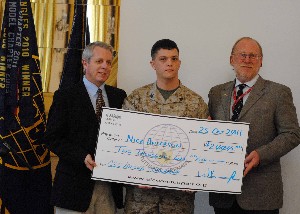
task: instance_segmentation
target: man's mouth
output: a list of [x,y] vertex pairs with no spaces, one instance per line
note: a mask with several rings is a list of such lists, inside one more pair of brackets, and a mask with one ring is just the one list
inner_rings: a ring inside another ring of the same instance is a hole
[[250,65],[241,65],[241,67],[246,68],[252,68],[252,66]]

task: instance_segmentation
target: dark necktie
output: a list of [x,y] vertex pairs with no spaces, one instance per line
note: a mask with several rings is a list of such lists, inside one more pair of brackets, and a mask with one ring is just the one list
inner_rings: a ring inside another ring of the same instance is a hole
[[244,84],[240,84],[239,86],[238,84],[239,90],[237,91],[236,100],[238,100],[238,102],[236,102],[233,108],[233,114],[231,120],[233,121],[237,121],[238,118],[243,106],[243,98],[242,96],[239,100],[240,95],[241,97],[243,93],[243,89],[248,85]]
[[102,107],[106,106],[105,105],[104,98],[103,100],[102,90],[99,88],[97,92],[98,94],[96,101],[96,115],[98,120],[101,121],[102,111]]

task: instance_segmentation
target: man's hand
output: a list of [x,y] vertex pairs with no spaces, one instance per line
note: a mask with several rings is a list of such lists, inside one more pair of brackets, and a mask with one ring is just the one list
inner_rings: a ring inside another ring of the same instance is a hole
[[244,178],[248,173],[253,168],[258,166],[260,162],[260,158],[258,152],[254,150],[250,154],[246,156],[244,163],[245,167],[244,174]]
[[92,171],[94,167],[98,166],[96,164],[92,158],[90,154],[88,154],[85,159],[84,162],[87,168],[91,170]]

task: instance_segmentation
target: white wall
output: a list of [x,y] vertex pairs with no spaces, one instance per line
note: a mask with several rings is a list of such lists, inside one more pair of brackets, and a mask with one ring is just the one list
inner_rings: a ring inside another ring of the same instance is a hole
[[[298,120],[300,113],[300,95],[299,91],[300,71],[300,1],[294,0],[254,0],[250,1],[240,0],[123,0],[121,4],[121,12],[118,86],[124,89],[129,93],[134,89],[151,82],[155,81],[155,74],[149,64],[151,46],[158,40],[164,38],[173,39],[179,45],[182,64],[180,74],[180,78],[183,83],[201,95],[208,102],[207,94],[210,88],[215,85],[234,79],[234,74],[229,63],[229,57],[232,46],[237,39],[244,36],[249,36],[258,40],[262,44],[264,55],[263,67],[260,72],[262,77],[288,85],[292,90],[295,104],[297,108]],[[284,186],[284,207],[280,210],[280,214],[290,214],[299,213],[300,207],[300,172],[299,168],[300,162],[300,146],[282,158]],[[195,213],[209,214],[214,212],[208,204],[208,193],[197,193]]]

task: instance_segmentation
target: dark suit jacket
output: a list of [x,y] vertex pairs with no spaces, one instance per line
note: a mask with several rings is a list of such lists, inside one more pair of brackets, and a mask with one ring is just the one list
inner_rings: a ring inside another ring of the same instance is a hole
[[[56,91],[54,95],[53,103],[50,109],[45,137],[45,143],[49,146],[50,150],[57,154],[59,158],[52,190],[51,203],[56,206],[81,212],[88,210],[91,199],[95,181],[91,179],[91,171],[85,166],[84,161],[85,157],[89,154],[94,155],[98,136],[99,124],[97,118],[87,91],[83,82],[80,82],[73,87]],[[110,107],[115,108],[121,108],[123,101],[126,96],[126,92],[120,89],[106,85],[105,87],[109,102]],[[115,201],[118,208],[122,208],[123,204],[123,200],[122,185],[118,184],[112,183],[112,190]]]
[[[256,150],[260,156],[260,163],[258,167],[252,169],[243,179],[242,194],[238,195],[223,194],[217,193],[210,193],[210,205],[219,208],[229,208],[235,199],[242,208],[248,210],[271,210],[281,208],[283,201],[283,187],[281,173],[280,158],[294,148],[300,143],[300,131],[295,107],[293,101],[291,90],[287,87],[280,84],[265,80],[259,77],[252,90],[240,114],[238,121],[246,122],[250,123],[247,153]],[[233,81],[213,87],[209,93],[209,111],[212,119],[230,121],[230,113],[232,93],[234,86],[234,81]]]

